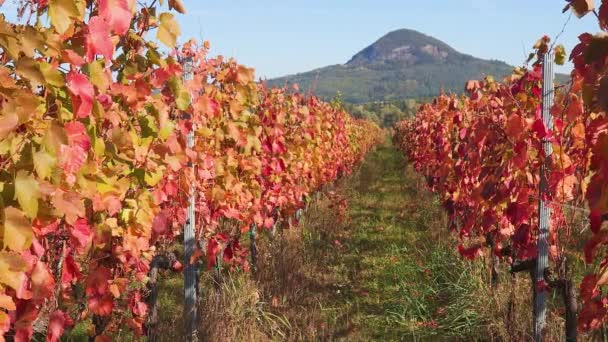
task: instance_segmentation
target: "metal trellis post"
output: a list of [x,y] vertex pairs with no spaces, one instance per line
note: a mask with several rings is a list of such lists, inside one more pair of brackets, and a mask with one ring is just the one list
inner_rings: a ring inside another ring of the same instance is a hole
[[[550,225],[551,210],[546,197],[548,189],[547,175],[549,171],[550,166],[547,158],[552,154],[552,144],[549,137],[542,137],[542,147],[546,157],[545,162],[541,167],[539,194],[540,199],[539,206],[539,228],[537,240],[537,257],[536,262],[534,292],[534,337],[535,341],[539,342],[543,340],[543,333],[546,323],[546,291],[545,287],[538,286],[545,283],[544,273],[548,265],[548,240]],[[548,52],[543,57],[542,114],[542,119],[546,129],[550,132],[554,128],[550,111],[553,104],[554,88],[553,53]]]
[[[189,341],[197,341],[197,323],[198,319],[197,310],[197,275],[196,264],[190,262],[195,246],[195,193],[193,188],[190,188],[189,199],[189,204],[187,212],[187,219],[184,225],[184,323],[186,331],[186,339]],[[193,63],[191,58],[183,59],[184,67],[183,80],[188,81],[193,79]],[[192,128],[187,137],[187,147],[191,149],[194,145],[194,132]],[[189,166],[194,170],[194,165]]]

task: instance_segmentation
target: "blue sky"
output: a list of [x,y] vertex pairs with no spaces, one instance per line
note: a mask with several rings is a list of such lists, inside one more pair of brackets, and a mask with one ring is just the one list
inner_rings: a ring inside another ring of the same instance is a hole
[[[304,1],[280,0],[218,0],[214,1],[184,0],[188,13],[178,17],[182,30],[182,38],[202,38],[211,41],[211,53],[235,57],[242,63],[255,68],[257,77],[272,77],[301,72],[328,65],[345,63],[352,55],[373,42],[389,31],[401,28],[414,29],[442,40],[458,50],[479,57],[503,60],[514,65],[520,65],[538,37],[546,33],[553,37],[560,32],[569,15],[560,13],[566,1],[552,0],[416,0],[310,0]],[[595,19],[589,15],[579,20],[573,15],[559,41],[565,45],[568,51],[574,46],[580,33],[598,31]],[[567,72],[567,68],[562,68],[558,71]]]
[[[502,60],[513,65],[522,64],[535,41],[544,34],[554,37],[561,31],[569,16],[570,11],[562,15],[561,10],[566,2],[562,0],[340,0],[308,0],[304,1],[284,0],[183,0],[188,13],[176,16],[182,30],[181,42],[191,38],[210,40],[211,54],[237,57],[238,62],[256,68],[256,76],[268,78],[307,71],[328,65],[345,63],[353,55],[390,31],[402,28],[414,29],[442,40],[457,50],[481,58]],[[572,16],[559,40],[569,52],[575,45],[579,34],[585,32],[597,33],[598,29],[595,18],[590,14],[581,19]],[[14,0],[6,0],[1,11],[14,20]],[[557,70],[566,73],[570,71],[571,64]]]

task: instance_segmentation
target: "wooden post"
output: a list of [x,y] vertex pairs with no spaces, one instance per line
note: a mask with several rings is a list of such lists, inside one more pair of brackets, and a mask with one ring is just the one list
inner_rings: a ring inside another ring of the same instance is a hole
[[[197,293],[196,289],[197,283],[197,279],[196,264],[190,263],[195,247],[195,193],[191,187],[189,195],[189,206],[187,212],[187,219],[184,225],[184,317],[185,337],[187,341],[197,341],[197,324],[198,320],[197,309]],[[191,57],[183,60],[184,70],[183,81],[193,80],[193,67]],[[192,129],[188,135],[187,140],[187,147],[191,149],[194,145],[194,129]],[[194,170],[194,165],[189,166]]]
[[146,298],[146,303],[148,306],[148,314],[145,325],[145,331],[148,342],[160,341],[161,335],[158,329],[159,320],[158,309],[158,283],[160,270],[169,270],[177,259],[174,253],[167,253],[165,254],[158,254],[153,257],[148,275],[148,282],[147,284],[148,294]]
[[[546,325],[546,289],[537,285],[545,283],[545,271],[548,267],[548,240],[550,225],[551,211],[547,201],[548,184],[547,177],[550,167],[548,159],[552,153],[552,144],[548,136],[542,139],[542,147],[544,151],[546,159],[541,168],[539,194],[539,229],[537,239],[537,253],[536,266],[533,286],[534,290],[534,340],[538,342],[543,341],[543,332]],[[543,57],[542,114],[543,123],[549,132],[554,128],[550,111],[553,104],[554,92],[553,52],[548,52]]]

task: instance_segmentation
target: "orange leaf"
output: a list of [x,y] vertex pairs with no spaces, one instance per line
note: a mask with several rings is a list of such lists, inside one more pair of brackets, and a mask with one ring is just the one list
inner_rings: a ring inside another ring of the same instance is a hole
[[15,301],[14,303],[13,298],[4,294],[0,294],[0,307],[9,311],[13,311],[16,310]]
[[33,298],[36,299],[42,299],[50,297],[53,295],[55,285],[55,281],[51,272],[46,263],[39,261],[36,265],[32,273],[31,278]]
[[33,237],[33,232],[32,225],[21,210],[13,207],[8,207],[4,209],[4,216],[5,220],[4,224],[3,241],[3,245],[13,251],[20,252],[28,249],[31,245]]

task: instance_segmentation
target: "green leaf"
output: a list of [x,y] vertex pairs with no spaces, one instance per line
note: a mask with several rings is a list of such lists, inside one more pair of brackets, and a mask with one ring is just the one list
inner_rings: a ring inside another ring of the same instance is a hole
[[146,178],[145,170],[141,168],[137,168],[132,171],[131,175],[141,183],[142,185],[145,184],[145,176]]
[[563,45],[559,44],[561,45],[557,45],[554,49],[555,57],[555,63],[558,65],[564,65],[564,64],[566,60],[566,51]]
[[182,81],[178,77],[173,76],[168,82],[169,87],[174,95],[175,97],[177,108],[184,111],[189,108],[191,102],[190,95],[184,88]]
[[139,118],[139,122],[141,130],[141,133],[140,133],[143,138],[150,137],[156,137],[158,132],[158,128],[156,125],[154,118],[150,116],[143,116]]
[[146,53],[146,55],[148,58],[152,63],[164,68],[168,65],[166,62],[156,50],[150,48]]

